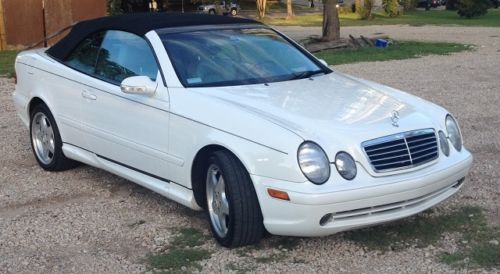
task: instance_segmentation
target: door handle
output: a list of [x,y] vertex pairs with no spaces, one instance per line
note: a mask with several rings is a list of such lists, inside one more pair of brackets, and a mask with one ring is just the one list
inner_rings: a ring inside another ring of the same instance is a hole
[[92,100],[96,100],[97,98],[97,96],[85,90],[81,92],[81,94],[83,98],[89,99]]

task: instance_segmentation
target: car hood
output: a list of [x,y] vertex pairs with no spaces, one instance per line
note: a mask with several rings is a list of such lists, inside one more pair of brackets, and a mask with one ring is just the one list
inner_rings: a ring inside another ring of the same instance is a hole
[[[419,98],[385,86],[337,73],[332,73],[308,79],[257,85],[218,88],[211,94],[219,99],[238,106],[276,124],[293,131],[306,140],[329,138],[343,133],[356,134],[365,138],[375,137],[421,128],[434,128],[438,126],[433,118],[436,112],[443,112],[440,108]],[[393,125],[391,117],[396,110],[399,115],[397,126]]]

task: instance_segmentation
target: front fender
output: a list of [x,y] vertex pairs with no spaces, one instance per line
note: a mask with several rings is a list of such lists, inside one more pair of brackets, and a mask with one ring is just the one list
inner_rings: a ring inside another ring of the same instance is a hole
[[306,181],[298,165],[296,156],[298,147],[304,140],[289,130],[238,107],[210,97],[204,96],[181,89],[169,89],[171,100],[170,137],[169,151],[173,155],[183,159],[185,163],[183,167],[179,167],[181,172],[173,172],[173,180],[187,186],[191,186],[191,167],[195,157],[202,148],[209,145],[216,145],[226,148],[238,157],[250,174],[293,182],[302,182]]

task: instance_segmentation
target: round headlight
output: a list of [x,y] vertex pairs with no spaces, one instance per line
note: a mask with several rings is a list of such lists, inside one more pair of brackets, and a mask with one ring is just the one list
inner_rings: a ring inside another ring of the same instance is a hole
[[313,142],[307,141],[300,145],[298,152],[298,162],[301,170],[308,180],[316,184],[323,184],[329,179],[330,175],[330,165],[329,160],[326,154],[320,146]]
[[335,163],[337,170],[341,176],[347,180],[351,180],[354,179],[357,173],[357,169],[356,164],[354,160],[351,155],[345,152],[338,152],[336,156]]
[[443,131],[439,131],[438,136],[439,134],[439,138],[440,146],[442,151],[445,156],[449,156],[450,150],[448,140],[445,133]]
[[445,122],[449,140],[457,151],[461,151],[462,146],[462,142],[461,135],[458,125],[454,118],[450,115],[447,115],[446,118]]

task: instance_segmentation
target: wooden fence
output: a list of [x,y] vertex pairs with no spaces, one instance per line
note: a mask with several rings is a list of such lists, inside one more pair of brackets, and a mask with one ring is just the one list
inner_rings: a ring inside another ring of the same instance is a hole
[[[107,12],[106,4],[106,0],[0,0],[0,50],[21,48],[32,44],[43,39],[48,35],[61,29],[77,21],[105,16]],[[59,36],[49,41],[49,45],[57,41],[62,36]]]

